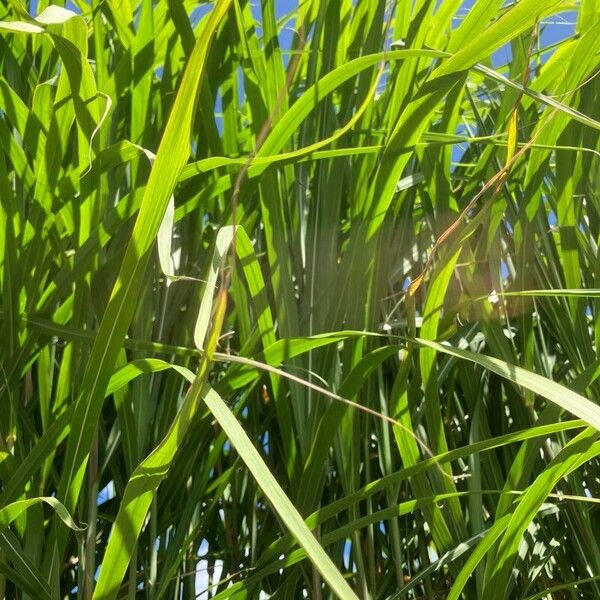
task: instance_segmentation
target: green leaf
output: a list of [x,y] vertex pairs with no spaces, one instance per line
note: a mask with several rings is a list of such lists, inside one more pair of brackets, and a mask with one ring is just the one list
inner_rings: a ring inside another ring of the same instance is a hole
[[0,509],[0,533],[4,530],[26,510],[31,507],[41,503],[45,503],[52,507],[55,513],[64,524],[73,531],[80,532],[84,531],[85,527],[80,527],[76,525],[71,516],[63,504],[53,497],[38,497],[23,500],[19,500],[7,505]]
[[523,387],[543,397],[584,421],[600,432],[600,407],[583,396],[558,383],[552,381],[545,377],[499,359],[475,353],[445,344],[441,344],[433,341],[416,338],[413,340],[420,345],[434,349],[445,354],[473,362],[519,386]]
[[235,417],[220,396],[212,388],[206,388],[204,400],[247,466],[276,512],[304,550],[311,561],[339,598],[358,598],[304,522],[302,518],[283,490]]
[[150,249],[156,237],[165,211],[181,170],[188,158],[190,149],[189,141],[198,87],[201,80],[212,38],[229,7],[230,0],[221,0],[216,5],[206,26],[207,34],[200,37],[188,62],[178,93],[159,147],[131,237],[108,305],[89,359],[73,419],[73,429],[77,434],[70,437],[58,497],[64,499],[67,506],[74,506],[80,489],[89,449],[102,406],[104,392],[114,365],[118,351],[132,318],[140,285],[140,279],[146,268]]

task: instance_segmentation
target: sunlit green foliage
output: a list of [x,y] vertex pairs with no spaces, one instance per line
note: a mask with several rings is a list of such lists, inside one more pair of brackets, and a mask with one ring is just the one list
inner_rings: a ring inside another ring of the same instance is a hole
[[[600,597],[599,441],[600,242],[600,4],[595,0],[405,0],[251,1],[78,0],[65,6],[4,0],[0,13],[0,597],[23,599],[216,598],[595,598]],[[565,36],[548,42],[547,29],[561,23]]]

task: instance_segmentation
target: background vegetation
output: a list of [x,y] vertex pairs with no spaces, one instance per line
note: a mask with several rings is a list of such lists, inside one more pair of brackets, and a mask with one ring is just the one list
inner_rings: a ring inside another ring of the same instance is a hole
[[[441,0],[215,1],[92,0],[64,6],[6,0],[0,4],[0,363],[0,596],[19,599],[216,598],[584,598],[600,598],[599,357],[600,116],[600,4],[595,0]],[[546,35],[552,23],[569,23],[559,41]]]

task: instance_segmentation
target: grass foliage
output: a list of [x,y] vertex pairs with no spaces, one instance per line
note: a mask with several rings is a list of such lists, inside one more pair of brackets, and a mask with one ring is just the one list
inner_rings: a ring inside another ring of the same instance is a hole
[[[476,0],[409,0],[247,1],[78,0],[65,6],[4,0],[0,11],[0,597],[21,599],[246,598],[588,598],[600,598],[599,462],[600,222],[600,6],[596,0]],[[562,23],[563,39],[547,41],[550,24]]]

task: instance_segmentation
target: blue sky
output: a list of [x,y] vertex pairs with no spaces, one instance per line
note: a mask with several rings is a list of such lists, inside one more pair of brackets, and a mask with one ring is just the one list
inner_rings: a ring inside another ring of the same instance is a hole
[[[548,46],[573,34],[577,13],[573,11],[568,11],[551,16],[544,20],[541,32],[541,43],[542,47]],[[293,11],[298,6],[298,0],[273,0],[275,4],[275,12],[278,19],[282,18]],[[461,17],[467,13],[477,0],[465,0],[458,11],[454,20],[455,26],[459,26]],[[280,41],[283,48],[289,47],[293,34],[291,28],[294,22],[290,22],[290,28],[284,29],[280,37]],[[211,9],[211,3],[200,4],[194,12],[193,21],[197,21]],[[495,67],[507,62],[510,58],[507,50],[498,52],[494,59]],[[252,0],[252,5],[258,21],[260,18],[260,0]],[[66,7],[79,13],[76,3],[71,0],[67,0]],[[35,15],[37,11],[37,0],[33,0],[29,5],[31,14]],[[444,0],[439,0],[440,4]]]

